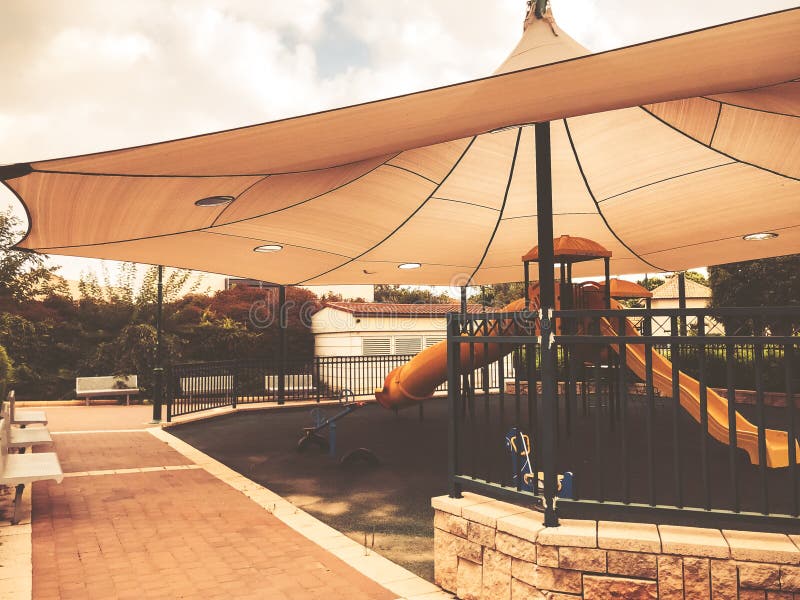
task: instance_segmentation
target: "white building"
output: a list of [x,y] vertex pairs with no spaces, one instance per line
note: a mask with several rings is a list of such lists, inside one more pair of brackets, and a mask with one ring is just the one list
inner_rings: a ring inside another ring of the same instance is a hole
[[[678,275],[670,278],[662,285],[652,290],[652,309],[679,309],[679,292]],[[712,292],[710,288],[685,277],[686,308],[706,308],[710,302]],[[657,316],[652,318],[652,329],[653,335],[678,335],[678,331],[672,332],[670,317]],[[687,319],[687,327],[696,326],[697,318],[690,315]],[[716,321],[707,317],[706,322],[707,331],[716,325]]]
[[[446,314],[460,311],[459,304],[413,304],[332,302],[312,316],[312,332],[315,337],[315,356],[363,356],[415,354],[446,338]],[[468,308],[470,313],[477,313],[483,310],[480,305],[472,304]]]
[[[315,340],[315,356],[323,358],[320,363],[320,384],[331,389],[350,389],[358,395],[370,394],[383,385],[385,377],[393,369],[405,363],[408,357],[446,339],[446,314],[460,311],[459,304],[412,304],[331,302],[312,316],[312,330]],[[469,305],[469,311],[475,313],[483,311],[480,305]],[[370,358],[337,359],[336,357],[362,357]]]

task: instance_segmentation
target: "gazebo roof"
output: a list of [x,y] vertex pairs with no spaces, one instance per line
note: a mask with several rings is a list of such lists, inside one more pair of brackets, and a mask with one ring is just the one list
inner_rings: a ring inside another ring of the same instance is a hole
[[[456,85],[265,124],[109,152],[0,167],[0,177],[29,211],[30,230],[17,247],[49,253],[170,265],[291,284],[479,284],[520,280],[519,253],[537,243],[533,122],[551,121],[554,233],[594,239],[613,253],[610,271],[617,274],[661,271],[793,253],[800,247],[800,144],[800,9],[793,9],[592,55],[548,21],[531,18],[518,46],[493,76]],[[599,260],[576,264],[575,276],[598,274]],[[767,230],[780,236],[765,242],[746,242],[742,236]]]

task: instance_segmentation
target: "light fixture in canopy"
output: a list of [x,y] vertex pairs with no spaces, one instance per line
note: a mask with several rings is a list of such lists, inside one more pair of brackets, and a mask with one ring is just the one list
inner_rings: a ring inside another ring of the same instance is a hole
[[[17,246],[47,253],[163,264],[291,284],[480,284],[521,280],[520,254],[537,243],[534,131],[530,123],[551,120],[554,234],[591,238],[612,252],[611,271],[616,274],[662,271],[793,253],[800,248],[800,9],[793,9],[592,55],[548,20],[529,15],[521,42],[492,77],[423,92],[265,124],[133,148],[0,168],[0,177],[28,209],[31,230]],[[765,243],[753,243],[742,239],[755,230],[779,234]],[[575,264],[574,275],[595,275],[599,262]]]

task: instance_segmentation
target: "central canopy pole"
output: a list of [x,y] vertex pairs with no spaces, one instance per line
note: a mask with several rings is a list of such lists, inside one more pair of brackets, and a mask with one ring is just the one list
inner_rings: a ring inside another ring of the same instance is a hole
[[535,124],[538,244],[539,248],[539,274],[541,317],[541,369],[542,391],[542,424],[540,428],[542,447],[542,468],[544,476],[545,527],[554,527],[559,525],[555,509],[555,500],[557,485],[555,458],[555,410],[558,399],[556,392],[556,352],[553,344],[554,326],[552,312],[555,308],[552,187],[551,164],[550,122]]

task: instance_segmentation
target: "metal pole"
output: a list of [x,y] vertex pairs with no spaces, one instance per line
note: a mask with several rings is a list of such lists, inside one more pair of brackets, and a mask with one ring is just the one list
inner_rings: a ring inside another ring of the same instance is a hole
[[[460,324],[461,329],[459,333],[466,333],[468,325],[466,317],[468,308],[467,305],[467,286],[461,286],[460,293],[460,313],[462,317]],[[469,371],[465,371],[461,377],[461,390],[471,392]]]
[[524,301],[525,312],[530,311],[530,274],[529,261],[524,261]]
[[278,404],[281,405],[285,403],[286,390],[285,386],[286,380],[287,341],[286,334],[288,316],[286,313],[286,301],[285,286],[279,285],[279,359],[278,400]]
[[605,308],[610,310],[611,306],[611,300],[610,267],[610,258],[605,256],[604,261],[604,269],[605,283],[604,300]]
[[288,318],[286,311],[286,287],[282,285],[278,285],[278,342],[280,355],[278,358],[278,404],[284,404],[286,401],[286,329]]
[[[679,309],[682,311],[686,311],[686,299],[685,276],[685,272],[680,272],[678,276]],[[680,334],[682,336],[687,336],[687,320],[685,314],[681,314],[679,322]]]
[[162,322],[163,300],[163,266],[159,265],[157,269],[158,276],[157,285],[156,337],[155,360],[155,366],[153,370],[153,406],[152,423],[160,423],[162,411],[163,393],[162,339]]
[[550,129],[549,122],[535,124],[536,161],[537,213],[539,257],[539,276],[541,311],[541,340],[542,424],[541,431],[542,469],[544,473],[544,495],[545,507],[544,526],[549,527],[559,526],[555,506],[557,480],[555,454],[556,408],[557,397],[556,388],[556,352],[553,344],[554,326],[552,315],[555,305],[554,276],[553,222]]

